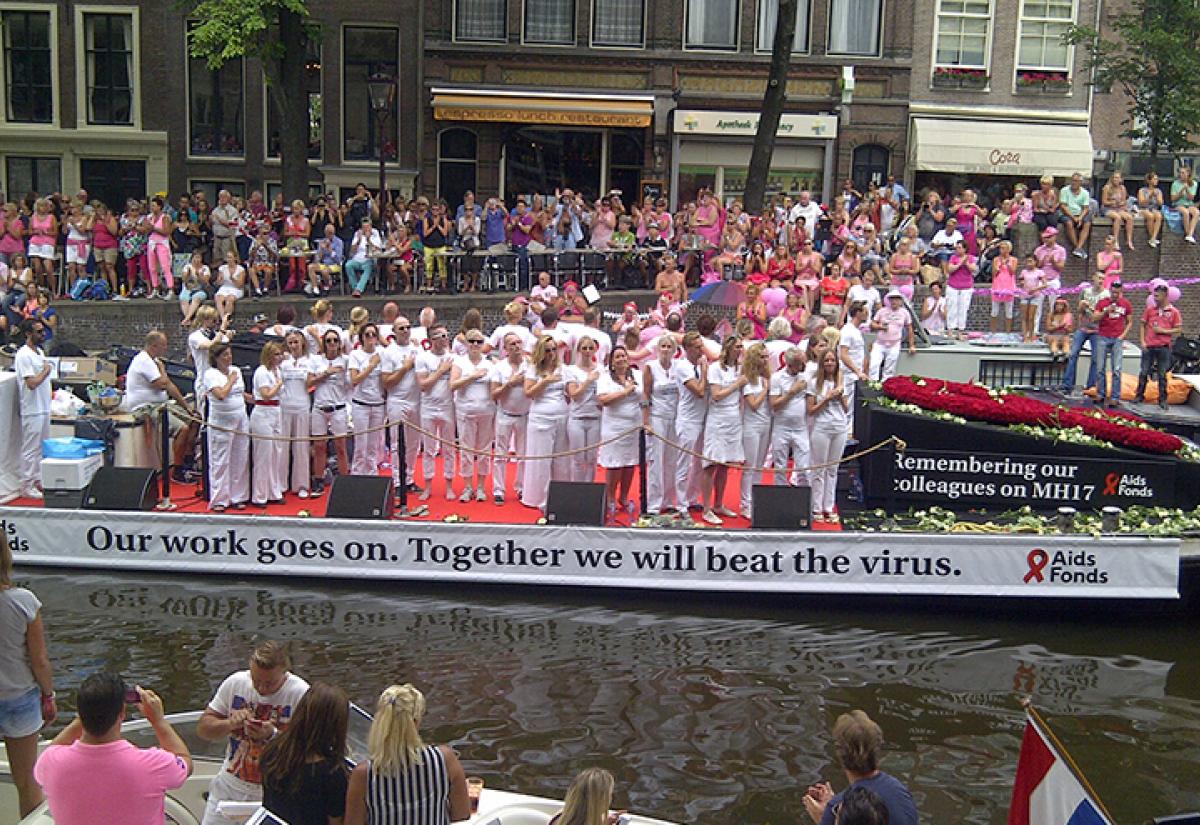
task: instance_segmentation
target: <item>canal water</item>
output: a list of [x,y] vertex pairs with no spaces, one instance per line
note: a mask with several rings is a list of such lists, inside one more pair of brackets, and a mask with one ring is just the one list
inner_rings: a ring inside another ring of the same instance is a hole
[[89,672],[112,667],[163,695],[169,712],[203,707],[224,675],[243,666],[254,640],[270,636],[290,642],[298,674],[339,684],[367,708],[383,686],[408,681],[422,688],[428,699],[426,739],[455,745],[469,772],[492,786],[559,798],[578,769],[601,764],[617,776],[619,806],[690,824],[804,825],[804,787],[821,778],[843,787],[828,732],[838,713],[862,707],[882,725],[888,743],[884,767],[910,785],[926,823],[1004,823],[1024,719],[1016,696],[1029,693],[1122,825],[1200,807],[1200,621],[1175,618],[1147,625],[1083,615],[1076,621],[828,608],[739,596],[678,599],[660,595],[572,594],[562,590],[429,590],[387,585],[62,574],[21,571],[20,580],[41,597],[58,687],[70,706],[72,691]]

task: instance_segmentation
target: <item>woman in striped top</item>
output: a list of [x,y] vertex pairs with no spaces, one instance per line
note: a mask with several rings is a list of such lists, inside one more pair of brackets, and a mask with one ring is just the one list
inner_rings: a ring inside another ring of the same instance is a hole
[[444,825],[470,817],[470,806],[464,770],[450,746],[425,745],[420,738],[419,728],[426,706],[424,696],[410,684],[389,686],[380,696],[368,739],[369,759],[359,764],[351,774],[347,795],[345,825]]

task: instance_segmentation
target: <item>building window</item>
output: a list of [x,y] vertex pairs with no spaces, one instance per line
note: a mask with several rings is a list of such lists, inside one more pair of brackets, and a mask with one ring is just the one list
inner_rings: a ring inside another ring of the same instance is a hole
[[643,0],[594,0],[593,17],[592,44],[596,46],[627,47],[642,47],[644,43],[644,30],[645,10]]
[[88,124],[113,125],[133,125],[133,20],[129,14],[84,14],[87,118]]
[[641,177],[645,162],[642,136],[638,130],[614,130],[609,133],[610,144],[608,156],[609,162],[608,185],[611,190],[621,192],[620,196],[627,207],[641,203]]
[[986,69],[988,64],[988,44],[991,15],[990,0],[940,0],[937,17],[935,66],[940,67],[956,67]]
[[[399,34],[396,28],[375,28],[347,27],[344,32],[343,57],[343,152],[345,160],[380,160],[379,123],[370,103],[368,80],[373,73],[383,72],[397,78],[398,67]],[[383,151],[385,158],[395,159],[398,142],[398,106],[394,104],[386,119]]]
[[525,0],[524,9],[524,40],[528,43],[559,45],[573,45],[575,41],[575,0]]
[[6,118],[9,122],[32,123],[52,123],[53,111],[51,21],[49,12],[5,11],[0,16],[0,26],[3,30],[4,70],[6,81]]
[[443,130],[438,137],[438,196],[454,206],[462,203],[464,193],[469,190],[474,191],[476,187],[477,147],[477,136],[470,130],[458,128]]
[[190,183],[189,191],[193,193],[200,191],[204,193],[206,201],[210,207],[215,207],[218,203],[218,193],[223,189],[229,191],[232,197],[245,197],[245,182],[202,180],[193,179]]
[[[779,0],[760,0],[758,20],[756,50],[762,52],[772,52],[778,16]],[[792,53],[806,53],[809,47],[808,40],[810,0],[797,0],[798,4],[795,31],[792,49]]]
[[455,39],[467,41],[504,41],[507,37],[506,15],[507,13],[506,0],[455,0]]
[[[305,64],[305,76],[307,140],[307,158],[318,159],[322,157],[322,119],[323,111],[322,80],[322,67],[319,41],[308,40]],[[267,158],[280,158],[280,131],[279,118],[268,88],[264,94],[264,101],[267,108]]]
[[852,160],[852,177],[856,189],[866,192],[872,182],[881,187],[887,177],[890,153],[887,148],[874,144],[867,144],[855,148]]
[[875,56],[879,53],[882,0],[831,0],[828,54]]
[[30,192],[34,192],[43,195],[61,190],[61,158],[7,156],[5,165],[7,190],[12,201]]
[[230,59],[217,70],[210,69],[205,59],[188,56],[189,120],[189,151],[191,155],[200,156],[224,155],[241,156],[244,152],[244,67],[242,58]]
[[1070,65],[1070,48],[1061,39],[1074,21],[1074,0],[1026,0],[1022,4],[1019,39],[1018,69],[1041,69],[1067,71]]
[[689,48],[706,49],[737,50],[737,30],[738,0],[688,0],[685,46]]

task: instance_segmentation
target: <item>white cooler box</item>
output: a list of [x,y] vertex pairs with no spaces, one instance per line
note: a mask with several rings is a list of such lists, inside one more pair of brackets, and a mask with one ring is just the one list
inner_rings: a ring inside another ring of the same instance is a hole
[[103,464],[103,454],[98,454],[80,459],[64,459],[46,458],[42,460],[41,467],[42,486],[44,490],[82,490],[87,487],[95,474]]

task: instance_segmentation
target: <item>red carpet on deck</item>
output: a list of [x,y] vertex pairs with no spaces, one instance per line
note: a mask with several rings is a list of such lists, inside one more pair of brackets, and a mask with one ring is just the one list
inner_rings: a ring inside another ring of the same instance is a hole
[[[455,498],[452,502],[445,498],[445,482],[441,473],[441,462],[439,458],[431,498],[425,502],[418,501],[417,494],[408,494],[408,508],[414,510],[421,505],[428,506],[429,514],[413,518],[420,521],[441,521],[452,514],[476,523],[534,524],[542,517],[541,511],[522,505],[512,491],[516,466],[510,462],[508,466],[508,492],[504,505],[496,505],[491,498],[490,476],[486,489],[488,501],[461,503],[456,498],[463,490],[462,479],[455,479]],[[213,517],[258,515],[281,517],[295,516],[306,510],[311,518],[324,517],[329,488],[322,496],[305,500],[289,492],[282,504],[269,504],[264,507],[248,504],[244,511],[230,507],[225,513],[210,513]],[[208,513],[207,502],[203,499],[200,485],[171,483],[171,500],[179,513]],[[741,473],[731,469],[724,502],[731,511],[739,512]],[[723,528],[749,529],[749,521],[739,516],[723,518]],[[7,506],[39,507],[43,502],[18,498]],[[841,525],[815,523],[814,530],[841,530]],[[630,526],[631,518],[622,512],[614,526]],[[712,528],[701,520],[699,511],[691,514],[698,527]],[[638,480],[636,472],[632,488],[632,498],[638,503]],[[418,484],[424,486],[419,459],[416,477]],[[604,470],[597,469],[596,481],[604,482]]]

